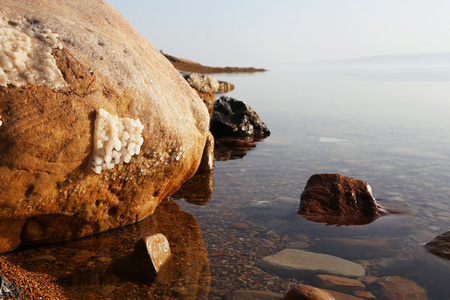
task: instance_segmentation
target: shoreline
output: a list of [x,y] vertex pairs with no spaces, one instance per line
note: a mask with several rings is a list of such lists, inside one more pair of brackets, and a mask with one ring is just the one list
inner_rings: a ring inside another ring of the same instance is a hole
[[214,67],[201,65],[200,63],[195,62],[185,59],[175,57],[161,52],[172,64],[177,70],[181,71],[197,73],[205,74],[228,73],[247,73],[264,72],[268,70],[262,68],[246,67]]

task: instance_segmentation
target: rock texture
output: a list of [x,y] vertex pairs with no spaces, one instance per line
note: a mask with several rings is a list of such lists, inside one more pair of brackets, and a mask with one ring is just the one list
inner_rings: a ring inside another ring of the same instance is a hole
[[[116,10],[103,0],[46,1],[6,0],[2,2],[0,26],[27,36],[32,44],[46,47],[45,35],[52,33],[57,42],[50,52],[64,81],[52,88],[47,84],[39,85],[27,84],[16,86],[11,84],[0,87],[0,113],[2,122],[0,135],[0,252],[11,250],[21,243],[34,244],[74,239],[138,221],[151,214],[162,199],[176,191],[184,181],[193,176],[200,162],[208,131],[209,121],[207,110],[200,99],[174,67],[134,29]],[[144,140],[139,155],[134,156],[129,163],[122,163],[98,175],[90,170],[90,161],[93,150],[93,135],[96,112],[102,108],[114,116],[139,119],[144,126],[142,136]],[[52,70],[43,69],[46,77]]]
[[370,186],[366,182],[338,174],[317,174],[310,177],[301,196],[300,206],[298,212],[310,220],[329,224],[348,225],[366,224],[371,222],[385,212],[377,203],[374,197]]
[[296,286],[288,290],[285,295],[285,300],[334,300],[335,298],[325,291],[324,290],[307,285],[302,284],[297,286]]
[[366,275],[363,267],[356,263],[334,256],[295,249],[285,249],[273,255],[264,257],[261,261],[258,262],[259,266],[265,269],[286,277],[293,277],[300,280],[319,274],[326,274],[347,277],[357,277]]
[[444,233],[439,235],[432,240],[425,244],[425,248],[430,252],[438,256],[448,259],[450,259],[450,231],[448,231]]
[[210,129],[215,138],[222,137],[246,137],[263,138],[270,135],[269,129],[259,117],[256,112],[252,110],[250,106],[241,101],[231,97],[222,96],[215,101],[213,115],[211,120]]

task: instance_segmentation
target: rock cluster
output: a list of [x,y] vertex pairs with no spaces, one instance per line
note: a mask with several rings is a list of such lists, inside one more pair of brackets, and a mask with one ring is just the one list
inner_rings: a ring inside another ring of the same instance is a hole
[[377,203],[372,193],[372,189],[366,182],[338,174],[317,174],[310,177],[302,193],[298,213],[304,215],[307,219],[328,224],[349,225],[366,224],[371,222],[385,212]]
[[[45,83],[53,69],[42,69],[42,80],[0,86],[0,114],[2,123],[0,131],[0,252],[9,251],[21,243],[34,244],[68,240],[96,233],[141,220],[151,214],[162,199],[176,191],[182,183],[194,175],[200,162],[209,127],[208,113],[200,99],[174,67],[112,7],[105,1],[74,0],[36,2],[21,0],[4,0],[2,4],[0,27],[16,33],[11,38],[27,36],[34,61],[38,61],[39,49],[47,49],[51,59],[47,61],[60,72],[63,84],[50,85]],[[141,151],[127,162],[121,162],[98,175],[90,169],[94,145],[93,138],[96,116],[100,108],[119,118],[139,119],[143,126]],[[24,55],[24,67],[41,68],[35,64],[28,64]]]

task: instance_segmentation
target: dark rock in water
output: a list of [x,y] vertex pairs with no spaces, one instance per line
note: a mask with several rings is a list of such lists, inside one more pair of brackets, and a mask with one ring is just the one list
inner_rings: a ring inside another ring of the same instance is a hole
[[298,213],[306,217],[308,220],[330,224],[345,225],[358,225],[367,224],[373,221],[386,211],[379,206],[373,196],[371,188],[366,182],[338,174],[317,174],[310,177],[301,195],[301,199]]
[[372,292],[378,299],[389,300],[406,299],[427,300],[428,298],[426,290],[424,289],[416,283],[399,276],[390,276],[386,277],[383,277],[370,284],[369,288]]
[[301,284],[294,287],[293,287],[286,292],[285,297],[284,299],[289,300],[334,300],[335,298],[325,291],[321,289],[313,287],[308,285]]
[[257,114],[248,105],[241,101],[231,97],[222,96],[214,102],[214,110],[210,125],[210,129],[215,138],[222,137],[257,137],[261,138],[269,136],[270,132],[266,125],[262,121]]
[[16,298],[22,299],[22,294],[19,288],[15,286],[12,282],[8,281],[3,275],[0,275],[0,299],[3,299]]
[[438,256],[448,259],[450,259],[450,231],[448,231],[436,237],[432,240],[425,244],[425,248],[431,253]]

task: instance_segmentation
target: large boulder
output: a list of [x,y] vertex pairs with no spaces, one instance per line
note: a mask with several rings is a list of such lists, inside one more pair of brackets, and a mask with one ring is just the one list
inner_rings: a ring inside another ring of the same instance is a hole
[[96,233],[141,220],[151,214],[162,199],[176,191],[184,181],[193,176],[200,162],[208,131],[209,121],[207,110],[197,95],[170,63],[155,49],[111,6],[104,0],[67,0],[59,1],[3,0],[0,15],[0,114],[2,123],[0,129],[0,253],[10,250],[22,243],[33,244],[68,240]]
[[264,138],[270,135],[270,132],[268,128],[260,118],[256,112],[252,110],[250,106],[240,100],[230,97],[223,96],[215,101],[213,114],[211,121],[210,129],[215,138],[222,137],[241,137]]
[[316,174],[310,177],[302,193],[298,212],[310,220],[329,224],[348,225],[366,224],[371,222],[385,212],[377,203],[372,193],[372,189],[366,182],[338,174]]

